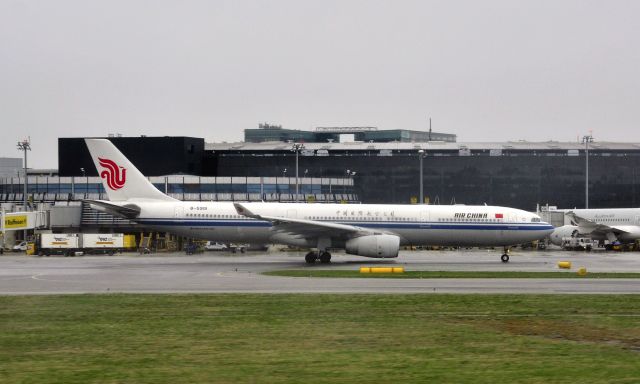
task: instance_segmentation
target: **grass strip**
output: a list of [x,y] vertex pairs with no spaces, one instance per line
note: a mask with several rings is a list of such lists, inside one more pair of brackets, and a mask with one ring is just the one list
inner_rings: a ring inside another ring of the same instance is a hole
[[640,278],[640,273],[620,273],[600,272],[592,273],[590,272],[583,276],[578,275],[577,272],[558,271],[556,272],[531,272],[509,271],[406,271],[403,273],[361,273],[357,270],[327,270],[307,268],[306,269],[284,270],[280,270],[264,272],[263,274],[272,276],[293,277],[313,277],[336,278],[387,278],[410,279],[460,278],[560,278],[564,279],[571,278],[587,279],[612,278]]
[[313,295],[297,294],[270,295],[113,295],[38,296],[0,296],[0,383],[89,383],[118,382],[145,383],[413,383],[438,382],[475,383],[640,383],[640,295]]

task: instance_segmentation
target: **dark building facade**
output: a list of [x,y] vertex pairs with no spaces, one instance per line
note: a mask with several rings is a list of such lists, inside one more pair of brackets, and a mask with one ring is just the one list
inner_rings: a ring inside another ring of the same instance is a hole
[[[353,191],[363,203],[409,203],[419,200],[420,156],[423,156],[424,199],[433,204],[482,204],[499,205],[534,210],[537,204],[548,204],[564,208],[585,207],[585,146],[580,143],[547,143],[507,142],[496,143],[306,143],[299,153],[299,178],[353,178]],[[147,176],[172,174],[175,170],[197,176],[238,177],[295,177],[295,154],[288,143],[209,143],[192,153],[175,153],[189,151],[190,147],[184,143],[168,152],[150,150],[123,152],[133,160]],[[591,208],[636,207],[640,206],[640,144],[624,143],[592,143],[589,152],[589,195]],[[76,140],[76,147],[60,148],[61,157],[74,166],[70,168],[60,165],[60,176],[71,176],[66,170],[76,175],[84,154]],[[149,148],[147,142],[156,138],[129,138],[132,148]],[[145,164],[150,164],[153,172],[145,171]],[[95,172],[89,158],[87,168]]]
[[[481,204],[500,205],[534,210],[537,204],[548,204],[564,208],[585,207],[585,145],[578,143],[516,143],[437,144],[392,143],[384,144],[306,144],[299,158],[299,170],[314,177],[337,177],[348,172],[353,174],[355,190],[363,203],[407,203],[418,201],[420,158],[419,150],[423,150],[424,199],[432,204]],[[591,208],[636,207],[640,204],[640,145],[616,143],[594,143],[589,152],[589,199]],[[273,175],[295,166],[295,154],[285,145],[248,144],[207,144],[206,154],[217,159],[218,173],[241,175],[243,171],[254,176]]]
[[[203,175],[203,162],[204,138],[182,137],[109,137],[116,147],[135,164],[142,173],[147,176],[160,176],[174,174]],[[97,172],[83,138],[58,138],[58,168],[60,176],[97,176]]]

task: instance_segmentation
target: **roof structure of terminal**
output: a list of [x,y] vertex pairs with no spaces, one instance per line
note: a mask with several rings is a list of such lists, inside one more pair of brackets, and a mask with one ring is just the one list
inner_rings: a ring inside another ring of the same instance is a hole
[[257,129],[244,129],[244,141],[256,143],[276,141],[285,142],[289,141],[322,143],[327,142],[344,142],[352,141],[375,142],[379,143],[386,142],[422,142],[435,141],[456,142],[457,135],[449,133],[435,132],[430,129],[427,131],[421,131],[402,129],[381,129],[371,126],[353,126],[317,127],[313,130],[284,129],[282,126],[265,123],[261,123]]
[[[449,150],[453,151],[464,150],[509,150],[534,151],[539,150],[543,151],[564,150],[585,150],[585,144],[581,142],[565,142],[551,141],[541,142],[519,141],[495,142],[454,142],[456,143],[431,141],[432,142],[387,142],[383,143],[369,142],[345,142],[341,143],[331,142],[319,143],[315,142],[303,143],[305,148],[309,150],[336,150],[340,151],[351,150],[393,150],[406,151],[415,150],[436,151]],[[241,142],[233,143],[205,143],[205,150],[212,151],[267,151],[290,150],[294,142],[263,142],[259,143]],[[620,151],[640,151],[640,143],[604,142],[592,142],[588,144],[590,150],[599,151],[605,150]]]

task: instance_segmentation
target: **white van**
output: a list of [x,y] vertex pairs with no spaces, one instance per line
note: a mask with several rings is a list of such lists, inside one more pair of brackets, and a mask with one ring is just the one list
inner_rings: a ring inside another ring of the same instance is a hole
[[25,252],[27,249],[27,242],[25,241],[23,241],[19,243],[14,245],[12,249],[15,252]]
[[228,247],[223,243],[208,241],[204,247],[205,250],[210,251],[224,251],[228,249]]

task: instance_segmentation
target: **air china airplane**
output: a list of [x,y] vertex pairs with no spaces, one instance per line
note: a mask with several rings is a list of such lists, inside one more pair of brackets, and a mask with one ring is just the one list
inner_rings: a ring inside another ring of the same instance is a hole
[[103,182],[109,200],[88,200],[90,204],[97,209],[132,220],[152,229],[205,240],[254,243],[276,243],[315,249],[305,256],[306,263],[328,263],[331,259],[330,249],[345,249],[348,254],[377,258],[396,258],[401,245],[500,246],[505,248],[501,260],[508,263],[508,246],[541,239],[553,232],[553,226],[541,221],[539,216],[522,210],[492,206],[459,206],[341,204],[273,203],[182,202],[164,194],[154,187],[112,143],[105,139],[85,139],[86,143]]
[[618,241],[625,243],[634,241],[640,238],[640,208],[619,208],[617,209],[578,209],[565,211],[565,215],[570,218],[572,224],[563,226],[556,228],[550,236],[550,241],[556,245],[562,245],[562,238],[584,236],[589,237],[594,240],[608,240],[612,243]]

